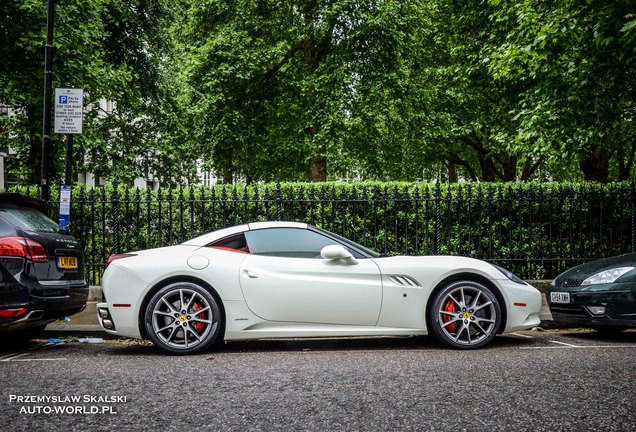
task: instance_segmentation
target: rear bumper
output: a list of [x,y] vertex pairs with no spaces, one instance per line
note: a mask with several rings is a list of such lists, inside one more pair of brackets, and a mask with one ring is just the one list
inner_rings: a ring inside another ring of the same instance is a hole
[[79,285],[48,287],[40,285],[36,287],[19,287],[26,292],[26,301],[1,304],[0,309],[10,309],[25,308],[26,312],[15,318],[0,318],[0,333],[16,331],[45,325],[55,320],[69,316],[79,312],[85,308],[89,292],[89,287],[86,283]]

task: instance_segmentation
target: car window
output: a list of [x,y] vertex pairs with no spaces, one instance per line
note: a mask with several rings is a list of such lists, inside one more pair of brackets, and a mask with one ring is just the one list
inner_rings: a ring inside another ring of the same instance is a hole
[[250,252],[244,235],[241,233],[224,238],[213,243],[207,246],[217,249],[236,252],[248,253]]
[[315,232],[299,228],[271,228],[249,231],[245,233],[251,254],[274,256],[302,258],[321,258],[320,252],[323,247],[330,245],[337,244],[334,240]]
[[58,224],[51,220],[38,210],[28,207],[22,207],[14,205],[3,205],[0,209],[0,211],[4,219],[10,224],[28,231],[45,232],[59,232],[60,228]]

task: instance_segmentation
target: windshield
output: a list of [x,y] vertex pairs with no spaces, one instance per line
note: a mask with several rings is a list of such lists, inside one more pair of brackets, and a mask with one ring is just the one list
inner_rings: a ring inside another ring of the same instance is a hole
[[34,208],[17,206],[15,205],[7,204],[0,207],[0,211],[5,219],[11,224],[27,231],[46,232],[52,233],[61,231],[59,225]]
[[353,241],[331,232],[320,228],[314,227],[317,231],[322,232],[335,239],[347,245],[359,250],[364,253],[374,258],[380,258],[381,254],[373,250],[359,244]]

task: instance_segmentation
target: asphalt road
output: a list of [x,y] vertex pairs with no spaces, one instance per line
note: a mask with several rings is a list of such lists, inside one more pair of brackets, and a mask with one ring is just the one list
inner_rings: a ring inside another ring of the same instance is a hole
[[499,337],[485,349],[467,352],[441,348],[429,338],[265,341],[227,344],[224,349],[190,357],[171,357],[160,354],[151,345],[117,339],[98,344],[82,343],[72,339],[60,345],[43,340],[25,345],[0,347],[0,430],[189,430],[232,431],[256,430],[385,431],[420,430],[462,431],[636,431],[636,330],[609,339],[591,331],[561,332],[524,332]]

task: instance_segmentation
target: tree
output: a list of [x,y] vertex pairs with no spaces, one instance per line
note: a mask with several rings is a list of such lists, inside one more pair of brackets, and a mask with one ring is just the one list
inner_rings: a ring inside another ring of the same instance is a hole
[[530,0],[501,1],[491,0],[493,20],[504,24],[508,30],[505,42],[492,49],[490,69],[494,77],[503,83],[515,83],[523,88],[519,105],[515,110],[515,118],[518,122],[518,137],[524,141],[532,140],[541,141],[542,146],[569,158],[576,157],[586,180],[607,182],[611,175],[620,180],[628,179],[633,172],[636,147],[636,131],[634,120],[636,93],[636,78],[635,61],[636,39],[633,2],[621,0],[610,3],[596,0],[581,1],[538,2]]
[[[421,25],[421,1],[407,3],[394,0],[348,0],[279,2],[270,0],[251,2],[226,2],[220,1],[194,2],[183,24],[183,56],[190,61],[187,73],[192,107],[193,130],[197,131],[195,139],[208,149],[208,155],[226,180],[238,175],[250,179],[309,179],[322,182],[328,178],[328,166],[335,167],[330,173],[351,171],[356,168],[355,160],[371,160],[370,143],[377,149],[379,140],[399,134],[394,143],[401,146],[419,125],[409,123],[408,117],[400,118],[401,110],[412,110],[416,104],[412,99],[408,66],[414,64],[416,54],[409,44]],[[406,130],[388,128],[399,125],[406,126]]]
[[[166,89],[172,71],[166,70],[163,60],[170,43],[165,43],[162,31],[166,26],[167,11],[162,0],[64,0],[56,2],[54,44],[53,87],[76,87],[84,89],[86,109],[83,134],[76,136],[75,169],[82,167],[85,161],[88,169],[113,180],[129,180],[142,174],[145,168],[155,172],[170,172],[170,167],[183,165],[185,155],[191,154],[186,148],[172,146],[182,139],[183,131],[175,126],[179,105]],[[0,54],[4,61],[0,65],[0,103],[10,106],[17,112],[16,116],[2,119],[0,138],[4,146],[14,148],[18,154],[16,174],[33,183],[39,183],[41,142],[43,51],[45,36],[46,2],[38,0],[5,0],[0,6],[0,35],[3,41]],[[63,144],[61,136],[53,136],[52,178],[61,173]],[[106,113],[100,111],[100,98],[114,102],[114,112]]]

